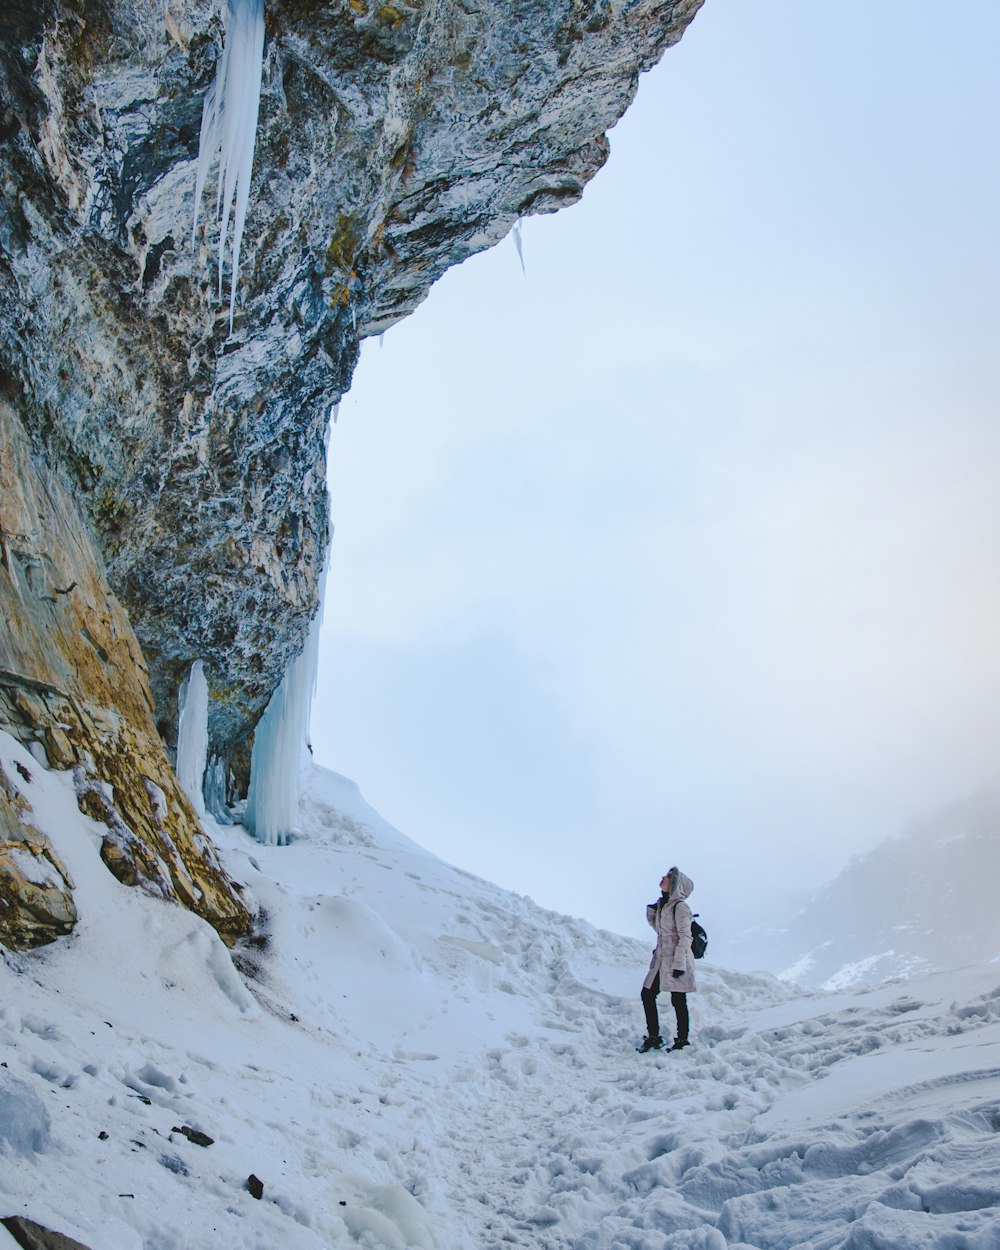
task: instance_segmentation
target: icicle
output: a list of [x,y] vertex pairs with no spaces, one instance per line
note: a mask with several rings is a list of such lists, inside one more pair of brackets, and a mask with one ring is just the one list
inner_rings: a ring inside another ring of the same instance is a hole
[[202,784],[206,766],[208,745],[208,690],[203,661],[194,661],[188,679],[183,683],[180,691],[177,742],[176,777],[200,816],[205,814],[205,803],[202,790]]
[[208,813],[220,824],[228,825],[235,823],[228,807],[227,769],[225,760],[217,756],[213,756],[206,771],[203,786],[205,805]]
[[330,416],[331,414],[332,423],[335,425],[338,419],[341,401],[339,400],[332,404]]
[[204,100],[195,195],[194,231],[197,230],[199,208],[210,168],[218,155],[219,163],[215,215],[220,224],[218,274],[220,300],[222,296],[223,261],[231,211],[233,216],[229,323],[232,330],[239,273],[241,245],[249,199],[259,107],[263,59],[264,29],[263,0],[228,0],[224,44],[215,79]]
[[515,222],[513,229],[513,238],[523,274],[527,274],[526,273],[523,251],[522,232],[522,222],[520,218]]
[[309,717],[316,683],[319,653],[319,640],[324,608],[326,567],[321,575],[321,605],[311,624],[303,652],[289,667],[256,728],[251,759],[251,776],[244,821],[246,828],[260,841],[269,845],[280,845],[289,841],[297,816],[302,748],[308,744]]

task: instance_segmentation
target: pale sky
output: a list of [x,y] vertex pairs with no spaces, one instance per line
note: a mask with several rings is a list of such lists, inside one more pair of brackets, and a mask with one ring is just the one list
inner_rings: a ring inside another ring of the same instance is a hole
[[643,81],[635,105],[611,134],[612,156],[575,208],[524,223],[525,277],[511,240],[449,272],[415,315],[366,347],[330,443],[333,548],[312,740],[319,761],[353,778],[385,817],[441,857],[555,908],[641,936],[661,872],[676,862],[696,880],[693,902],[727,955],[725,936],[799,888],[821,884],[854,855],[939,805],[1000,781],[1000,420],[1000,274],[999,5],[993,0],[887,0],[851,10],[793,0],[708,0],[684,38]]

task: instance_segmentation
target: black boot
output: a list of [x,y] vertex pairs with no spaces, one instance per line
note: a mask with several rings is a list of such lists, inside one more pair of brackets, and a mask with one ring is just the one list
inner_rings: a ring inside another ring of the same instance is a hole
[[650,1036],[644,1037],[643,1042],[637,1049],[640,1053],[645,1053],[650,1050],[661,1049],[664,1047],[664,1040],[659,1036]]
[[673,1042],[673,1044],[668,1048],[672,1051],[680,1050],[688,1046],[689,1042],[687,1038],[676,1037]]

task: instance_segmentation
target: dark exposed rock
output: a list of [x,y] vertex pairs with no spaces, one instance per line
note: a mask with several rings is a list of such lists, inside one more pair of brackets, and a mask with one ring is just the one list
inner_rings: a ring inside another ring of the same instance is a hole
[[262,1181],[255,1175],[251,1173],[246,1182],[246,1186],[252,1197],[259,1200],[262,1199],[264,1186]]
[[214,1143],[214,1139],[200,1131],[185,1125],[180,1127],[175,1126],[171,1131],[179,1133],[186,1137],[191,1143],[204,1147],[210,1146]]
[[52,1231],[30,1219],[19,1216],[0,1218],[0,1222],[23,1250],[89,1250],[84,1244],[63,1234]]
[[47,837],[30,823],[30,806],[0,766],[0,942],[10,949],[23,950],[44,945],[70,932],[78,916],[72,897],[73,881]]

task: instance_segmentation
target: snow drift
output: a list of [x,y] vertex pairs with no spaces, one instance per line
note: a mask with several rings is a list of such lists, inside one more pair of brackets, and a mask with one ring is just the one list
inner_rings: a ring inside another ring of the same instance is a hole
[[[118,884],[99,861],[99,827],[78,813],[68,776],[46,770],[1,732],[0,760],[77,880],[80,921],[72,937],[44,950],[2,957],[0,971],[0,1212],[27,1216],[99,1250],[392,1248],[582,1250],[995,1250],[1000,1242],[1000,967],[992,964],[839,996],[801,993],[771,979],[705,966],[692,1005],[694,1045],[679,1054],[636,1055],[642,1020],[638,996],[649,947],[554,913],[440,862],[382,821],[347,780],[308,767],[291,844],[263,847],[237,826],[205,825],[222,842],[228,867],[258,901],[257,935],[230,956],[212,929],[192,914]],[[246,1186],[252,1174],[264,1184],[259,1200]]]

